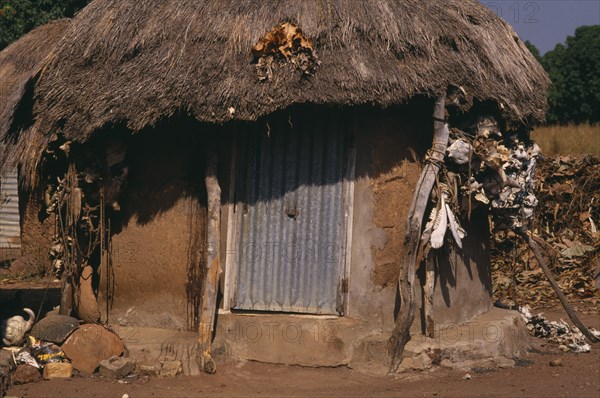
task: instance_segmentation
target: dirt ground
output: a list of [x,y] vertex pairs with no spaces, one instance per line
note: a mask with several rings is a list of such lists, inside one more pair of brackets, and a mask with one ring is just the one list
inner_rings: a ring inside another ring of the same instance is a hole
[[[569,396],[586,397],[600,397],[600,343],[592,344],[592,353],[580,354],[559,352],[556,345],[535,338],[540,347],[525,358],[518,359],[516,368],[496,369],[478,369],[468,372],[472,378],[465,379],[467,372],[440,368],[433,371],[417,372],[395,376],[370,376],[345,367],[331,368],[310,368],[249,362],[239,363],[218,358],[218,370],[215,375],[181,376],[174,378],[141,378],[129,381],[109,381],[96,377],[90,378],[76,377],[66,380],[41,381],[37,383],[13,386],[8,392],[8,397],[122,397],[126,394],[130,397],[187,397],[204,396],[219,397],[246,396],[277,397],[293,396],[298,397],[351,397],[355,396],[392,397],[565,397]],[[3,310],[9,307],[17,291],[28,290],[27,295],[17,295],[17,301],[25,297],[42,296],[42,290],[35,284],[22,283],[1,285],[0,294]],[[579,304],[581,317],[585,324],[600,329],[600,316],[597,306],[586,306]],[[543,312],[550,320],[568,319],[559,307],[534,312]],[[58,286],[52,284],[45,307],[50,308],[59,297]],[[561,366],[550,366],[550,362],[558,359],[562,362]]]
[[[470,373],[472,379],[464,379],[465,372],[461,372],[441,369],[426,373],[414,373],[397,377],[377,377],[365,375],[346,368],[306,368],[248,362],[244,364],[222,364],[215,375],[181,376],[172,379],[162,378],[141,379],[125,383],[95,379],[76,378],[62,381],[56,380],[16,386],[9,390],[8,396],[27,397],[122,397],[126,394],[130,397],[191,397],[200,396],[223,397],[239,396],[284,397],[353,397],[357,396],[390,397],[524,397],[600,397],[600,344],[595,344],[592,353],[584,354],[559,353],[555,350],[549,349],[539,353],[532,353],[527,360],[519,361],[519,367],[490,371],[483,369]],[[562,360],[562,366],[550,367],[549,362],[556,359]]]

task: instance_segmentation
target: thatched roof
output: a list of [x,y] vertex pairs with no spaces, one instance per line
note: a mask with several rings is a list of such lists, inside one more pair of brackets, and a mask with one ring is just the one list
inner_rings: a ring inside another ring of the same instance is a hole
[[[474,99],[496,103],[508,122],[524,123],[544,118],[549,80],[540,65],[509,26],[478,1],[470,0],[313,0],[309,1],[291,0],[266,1],[244,0],[95,0],[78,14],[39,75],[34,95],[35,141],[21,158],[33,156],[59,131],[68,139],[84,142],[96,130],[114,124],[125,125],[135,132],[171,116],[185,115],[206,123],[223,123],[233,120],[252,120],[292,105],[305,103],[344,106],[367,104],[384,107],[405,102],[416,95],[438,96],[451,84],[466,89],[469,104]],[[275,67],[272,80],[259,82],[251,49],[270,29],[283,22],[293,22],[312,41],[321,63],[313,76],[303,78],[292,66]]]
[[[526,118],[543,119],[548,80],[542,68],[510,27],[478,1],[418,0],[321,0],[309,1],[287,0],[272,1],[234,0],[95,0],[76,17],[38,84],[36,110],[42,130],[47,131],[62,126],[67,137],[85,139],[93,131],[109,123],[125,123],[134,131],[174,114],[188,114],[201,121],[219,123],[234,119],[251,120],[297,103],[348,105],[371,104],[386,106],[403,102],[416,94],[438,95],[450,84],[464,87],[469,96],[483,100],[491,99],[503,105],[507,119],[518,120]],[[305,79],[281,68],[272,81],[258,82],[250,48],[272,27],[284,21],[295,22],[313,42],[322,64],[313,77]]]
[[[63,34],[69,24],[70,19],[61,19],[42,26],[35,29],[0,52],[0,139],[9,129],[13,121],[16,109],[27,88],[28,83],[50,51],[54,45]],[[0,159],[2,159],[2,145],[0,141]]]

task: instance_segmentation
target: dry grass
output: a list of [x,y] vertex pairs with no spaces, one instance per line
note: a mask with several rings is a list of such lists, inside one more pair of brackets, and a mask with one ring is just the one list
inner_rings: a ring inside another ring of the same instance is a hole
[[532,137],[538,144],[541,148],[544,154],[548,155],[563,154],[567,155],[588,154],[600,155],[600,124],[592,125],[588,124],[570,125],[563,126],[557,125],[553,126],[539,127],[532,132]]

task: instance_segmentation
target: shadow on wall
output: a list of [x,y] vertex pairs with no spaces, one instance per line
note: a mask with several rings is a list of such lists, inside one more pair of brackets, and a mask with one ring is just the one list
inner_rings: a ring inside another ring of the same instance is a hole
[[[372,148],[356,148],[370,154],[362,158],[365,164],[356,166],[356,178],[367,177],[374,179],[406,161],[423,156],[431,141],[430,100],[418,99],[404,106],[382,109],[365,106],[350,109],[307,106],[295,106],[260,119],[256,122],[234,122],[222,126],[204,125],[188,119],[171,119],[135,134],[129,134],[125,128],[118,128],[97,132],[88,145],[97,147],[98,152],[108,139],[119,137],[127,146],[126,164],[128,168],[127,180],[119,200],[121,211],[111,213],[114,233],[118,233],[134,219],[137,224],[144,225],[152,221],[156,216],[170,210],[180,199],[193,198],[205,209],[206,197],[203,172],[207,148],[217,145],[219,153],[218,172],[222,190],[222,204],[229,204],[229,182],[232,169],[231,158],[236,140],[236,151],[247,156],[236,166],[238,172],[249,166],[259,168],[267,164],[272,170],[293,168],[297,159],[274,156],[283,151],[298,155],[302,152],[308,152],[310,171],[295,173],[282,189],[263,190],[247,204],[252,204],[256,201],[269,201],[305,185],[325,185],[340,182],[343,174],[324,172],[315,177],[316,168],[337,166],[336,154],[315,151],[321,146],[326,146],[333,137],[321,134],[331,130],[341,130],[346,146],[354,144],[353,133],[357,131],[379,137],[378,130],[398,133],[397,137],[387,133],[386,141],[401,140],[405,148],[400,154],[390,142],[371,143],[385,148],[375,158],[370,155]],[[275,142],[273,153],[259,152],[265,140]],[[285,134],[299,132],[298,137],[309,137],[304,141],[286,140]],[[408,137],[400,136],[403,131],[422,132]],[[249,154],[254,148],[258,153]],[[292,152],[290,146],[296,147]]]

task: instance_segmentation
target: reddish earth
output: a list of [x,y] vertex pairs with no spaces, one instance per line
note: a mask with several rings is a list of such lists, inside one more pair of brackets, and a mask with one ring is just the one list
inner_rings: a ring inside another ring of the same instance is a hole
[[[447,370],[439,370],[428,373],[414,373],[397,378],[368,376],[346,368],[306,368],[248,362],[244,364],[222,364],[216,375],[180,376],[172,379],[160,378],[142,379],[124,384],[96,379],[75,378],[63,381],[54,380],[12,387],[7,394],[22,397],[69,397],[73,396],[94,397],[122,397],[125,393],[132,397],[183,397],[206,396],[216,397],[235,396],[315,396],[338,397],[361,396],[388,397],[395,396],[436,397],[502,397],[513,396],[532,397],[536,396],[551,397],[600,397],[600,344],[595,344],[592,353],[586,354],[557,353],[555,349],[533,354],[525,361],[521,361],[518,367],[493,371],[470,372],[471,380],[464,379],[465,373]],[[549,362],[556,359],[562,360],[562,366],[550,367]]]
[[[592,344],[592,352],[585,354],[561,353],[554,344],[543,345],[541,349],[516,362],[518,367],[498,370],[480,369],[470,371],[471,379],[464,379],[466,372],[444,369],[385,377],[369,376],[344,367],[334,368],[308,368],[251,362],[241,363],[219,361],[216,375],[180,376],[173,378],[142,378],[124,383],[93,378],[76,377],[68,380],[54,380],[14,386],[8,392],[8,396],[27,397],[121,397],[126,393],[130,397],[184,397],[207,396],[215,397],[244,396],[305,396],[348,397],[353,396],[398,397],[505,397],[509,396],[532,397],[565,397],[569,396],[586,397],[600,397],[600,343]],[[597,306],[580,306],[584,323],[600,329],[600,317]],[[15,294],[14,290],[27,289],[29,298],[33,293],[43,293],[31,285],[0,286],[0,296],[8,297]],[[559,308],[543,311],[549,319],[567,318]],[[561,360],[561,366],[550,366],[550,361]],[[50,297],[56,301],[56,291]]]

